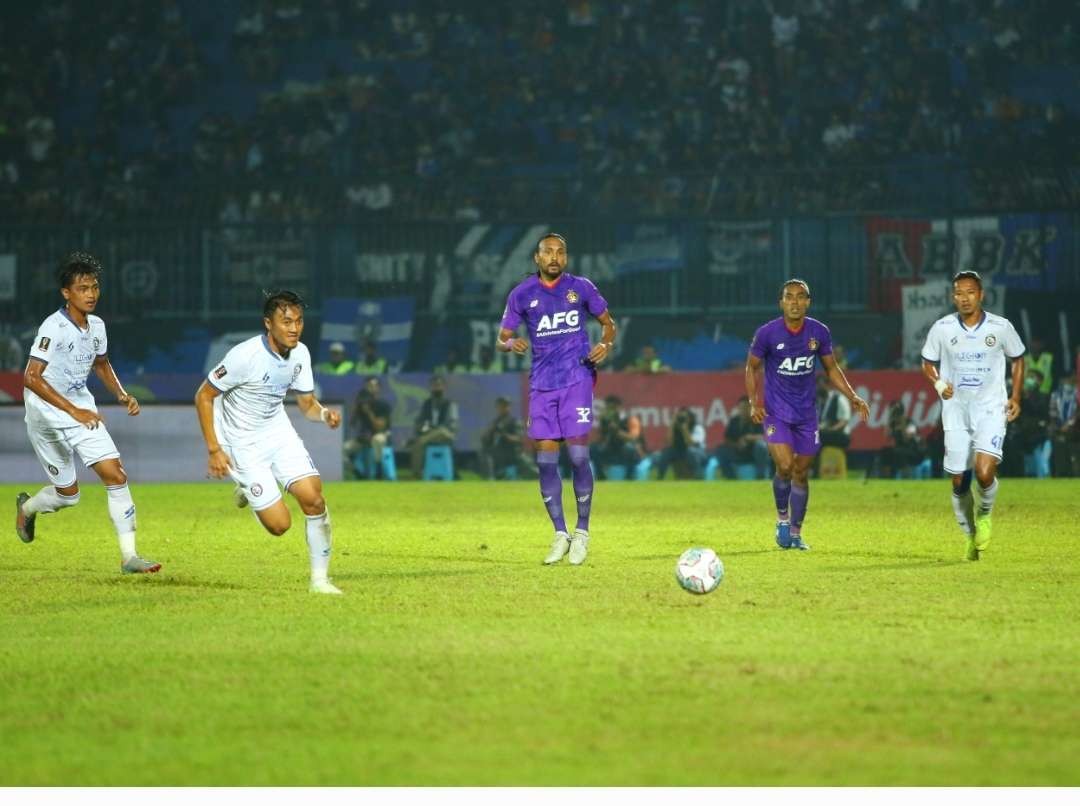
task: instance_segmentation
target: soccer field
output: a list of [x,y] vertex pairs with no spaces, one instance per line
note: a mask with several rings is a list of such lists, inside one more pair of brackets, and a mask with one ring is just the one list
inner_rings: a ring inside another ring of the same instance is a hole
[[[598,483],[589,557],[585,566],[541,566],[552,536],[535,483],[327,484],[336,545],[331,574],[345,597],[310,596],[301,517],[281,539],[266,535],[248,512],[233,509],[227,485],[134,485],[141,553],[165,564],[156,577],[123,577],[102,488],[88,485],[78,508],[39,518],[37,542],[23,546],[8,522],[0,547],[0,785],[849,785],[1080,785],[1080,544],[1076,534],[1076,480],[1002,480],[993,541],[980,563],[967,563],[949,504],[948,482],[813,482],[805,535],[812,552],[781,552],[774,545],[768,482]],[[683,593],[672,576],[676,556],[694,543],[716,548],[728,575],[715,593],[702,597]],[[0,494],[10,507],[18,488],[6,485]]]

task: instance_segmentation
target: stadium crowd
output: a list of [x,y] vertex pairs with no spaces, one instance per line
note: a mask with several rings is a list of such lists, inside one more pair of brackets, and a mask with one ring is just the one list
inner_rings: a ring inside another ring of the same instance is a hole
[[12,9],[0,25],[0,201],[16,220],[56,223],[170,218],[253,222],[395,215],[408,218],[497,217],[530,212],[540,186],[553,209],[668,214],[721,211],[737,214],[865,208],[914,201],[1001,208],[1075,203],[1077,167],[1075,79],[1080,68],[1080,41],[1069,5],[1048,0],[682,0],[569,0],[562,4],[529,0],[512,4],[395,0],[225,0],[210,9],[192,2],[80,4],[69,0],[46,0]]

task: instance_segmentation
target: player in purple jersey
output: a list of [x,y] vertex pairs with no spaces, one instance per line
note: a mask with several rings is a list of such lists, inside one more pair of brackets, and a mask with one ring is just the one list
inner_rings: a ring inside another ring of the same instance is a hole
[[[594,482],[589,456],[589,436],[592,428],[593,394],[597,366],[611,354],[617,329],[605,301],[591,281],[565,272],[568,260],[566,239],[550,232],[539,240],[533,257],[538,270],[516,286],[509,295],[496,346],[500,351],[524,354],[532,345],[532,359],[527,434],[535,443],[541,495],[555,529],[555,538],[545,564],[557,563],[569,552],[569,563],[579,566],[586,558],[589,539],[589,521]],[[571,464],[578,518],[573,537],[568,533],[562,508],[562,484],[558,468],[559,442],[566,441]],[[585,322],[588,314],[598,319],[603,327],[601,341],[590,348]],[[515,331],[523,322],[528,329],[528,338],[515,337]]]
[[[783,549],[810,549],[802,540],[801,529],[808,504],[808,471],[820,446],[816,408],[816,366],[819,358],[832,385],[848,398],[865,423],[870,415],[867,403],[854,392],[833,356],[830,332],[824,323],[806,316],[810,303],[810,289],[805,281],[793,278],[783,284],[779,303],[783,316],[767,323],[757,330],[750,348],[745,370],[745,383],[753,421],[764,426],[766,441],[776,468],[773,485],[777,513],[776,542]],[[764,373],[764,404],[759,397],[759,373]]]

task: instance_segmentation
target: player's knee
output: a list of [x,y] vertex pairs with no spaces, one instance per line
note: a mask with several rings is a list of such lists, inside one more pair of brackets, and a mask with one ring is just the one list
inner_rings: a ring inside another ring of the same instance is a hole
[[794,462],[781,460],[776,462],[776,472],[779,477],[784,480],[791,480],[793,475],[794,467]]
[[588,445],[571,445],[568,449],[569,458],[571,463],[574,467],[582,467],[588,465],[590,460],[590,453]]
[[302,510],[307,515],[319,515],[326,511],[326,503],[324,498],[321,493],[317,493],[299,502]]
[[993,484],[996,473],[994,468],[990,468],[988,469],[977,469],[975,475],[976,478],[980,486],[985,489]]
[[284,520],[277,520],[263,523],[265,529],[271,534],[275,536],[281,536],[287,532],[291,525],[290,521],[288,519]]

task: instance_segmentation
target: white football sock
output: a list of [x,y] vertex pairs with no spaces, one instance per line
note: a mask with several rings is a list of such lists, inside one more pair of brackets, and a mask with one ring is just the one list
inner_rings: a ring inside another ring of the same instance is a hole
[[311,568],[311,581],[316,582],[326,580],[328,576],[328,569],[330,560],[332,540],[328,509],[319,515],[306,515],[306,540],[308,544]]
[[999,485],[996,477],[988,488],[984,488],[979,484],[980,507],[979,505],[980,514],[989,515],[993,508]]
[[45,486],[22,505],[23,512],[28,516],[38,514],[51,513],[63,508],[73,506],[79,502],[81,493],[77,491],[74,495],[66,495],[59,493],[54,486]]
[[958,495],[954,492],[951,496],[952,505],[957,522],[960,526],[966,535],[970,535],[974,532],[973,517],[974,498],[970,488],[962,495]]
[[136,556],[135,539],[136,522],[135,506],[127,483],[121,485],[111,486],[106,486],[108,511],[118,536],[118,541],[123,560]]

